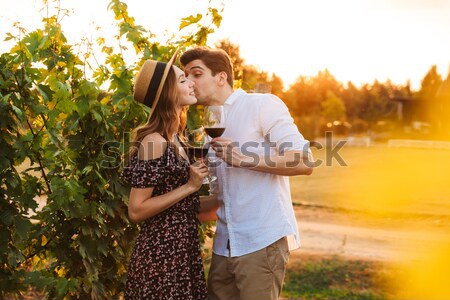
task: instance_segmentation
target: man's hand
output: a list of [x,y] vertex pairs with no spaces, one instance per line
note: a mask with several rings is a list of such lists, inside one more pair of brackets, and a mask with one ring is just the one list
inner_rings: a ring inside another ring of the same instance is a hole
[[212,139],[211,143],[212,149],[216,152],[216,156],[220,158],[228,164],[237,167],[252,167],[251,162],[255,163],[253,159],[242,154],[239,148],[237,143],[234,143],[231,139],[220,137]]

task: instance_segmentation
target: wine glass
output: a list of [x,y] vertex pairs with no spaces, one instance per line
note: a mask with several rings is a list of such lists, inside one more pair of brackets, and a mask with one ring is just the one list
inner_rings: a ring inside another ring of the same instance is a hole
[[212,138],[220,137],[225,130],[225,123],[224,106],[206,106],[204,109],[203,119],[203,123],[206,133]]
[[[207,135],[204,128],[201,127],[196,129],[186,129],[184,136],[180,140],[183,147],[190,157],[192,157],[194,161],[203,161],[207,156],[209,149],[210,144],[207,140]],[[209,175],[203,179],[203,184],[207,184],[217,179],[215,176]]]
[[[221,106],[205,106],[204,110],[203,119],[203,123],[206,133],[212,138],[220,137],[225,130],[225,119],[224,108],[221,104]],[[220,160],[214,157],[215,158],[210,158],[210,162],[214,164]]]

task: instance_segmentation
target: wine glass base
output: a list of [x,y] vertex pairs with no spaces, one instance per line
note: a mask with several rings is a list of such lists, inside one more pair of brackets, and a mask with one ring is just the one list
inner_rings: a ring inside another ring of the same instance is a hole
[[208,176],[204,178],[202,182],[202,184],[208,184],[217,180],[217,177],[215,176]]

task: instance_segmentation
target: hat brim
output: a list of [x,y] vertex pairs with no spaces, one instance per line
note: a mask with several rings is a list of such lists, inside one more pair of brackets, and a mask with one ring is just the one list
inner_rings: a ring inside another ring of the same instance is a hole
[[172,67],[174,62],[176,59],[178,53],[178,49],[177,48],[169,61],[168,61],[164,70],[163,75],[162,77],[156,93],[154,101],[151,107],[151,109],[148,120],[150,120],[151,117],[159,101],[162,90],[167,78],[169,72]]

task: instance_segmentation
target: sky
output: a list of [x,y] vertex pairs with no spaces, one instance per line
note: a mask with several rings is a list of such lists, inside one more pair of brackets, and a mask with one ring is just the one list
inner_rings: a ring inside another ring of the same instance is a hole
[[[298,76],[313,76],[326,68],[341,82],[351,81],[357,85],[371,83],[375,80],[384,81],[388,79],[397,84],[405,84],[409,79],[414,89],[419,89],[421,80],[432,65],[437,65],[441,76],[447,76],[450,66],[450,0],[266,0],[210,0],[214,3],[224,3],[223,21],[221,27],[210,37],[209,45],[213,46],[218,40],[227,38],[240,46],[241,54],[247,64],[252,64],[265,71],[275,73],[283,79],[286,87],[294,82]],[[142,25],[158,36],[178,33],[180,19],[193,14],[206,12],[208,0],[168,0],[160,1],[124,0],[128,5],[129,14],[136,18],[136,24]],[[95,38],[98,34],[92,29],[99,26],[101,34],[113,36],[113,13],[107,10],[108,0],[61,0],[61,6],[73,9],[73,13],[63,20],[63,29],[70,42],[75,42],[82,37]],[[6,32],[11,32],[13,21],[20,21],[22,26],[29,30],[39,27],[44,11],[39,12],[43,5],[41,0],[0,0],[0,52],[8,51],[11,45],[3,41]]]

